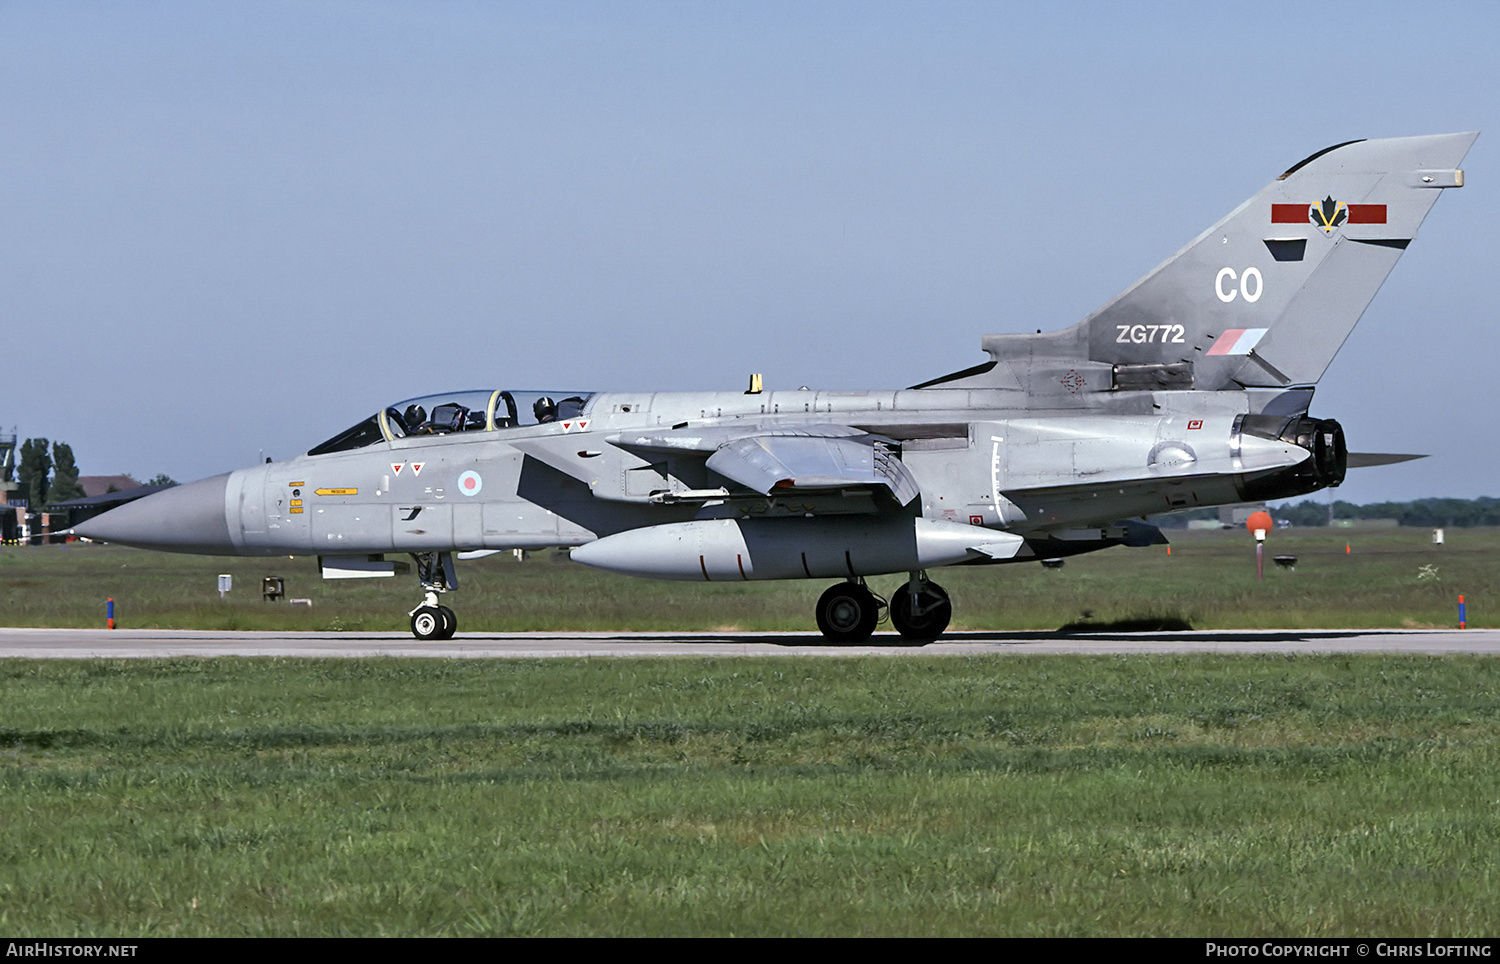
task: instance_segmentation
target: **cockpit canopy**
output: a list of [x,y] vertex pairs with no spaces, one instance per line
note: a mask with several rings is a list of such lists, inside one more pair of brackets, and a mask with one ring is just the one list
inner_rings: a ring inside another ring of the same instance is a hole
[[474,390],[431,395],[410,399],[391,405],[309,450],[308,455],[319,455],[361,448],[378,442],[416,436],[445,435],[460,432],[501,431],[517,427],[571,419],[579,416],[593,393],[489,390]]

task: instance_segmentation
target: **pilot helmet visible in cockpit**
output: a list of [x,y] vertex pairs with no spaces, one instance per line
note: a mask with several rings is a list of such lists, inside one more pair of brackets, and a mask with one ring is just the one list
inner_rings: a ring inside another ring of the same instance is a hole
[[536,400],[533,406],[534,414],[539,424],[553,421],[557,418],[557,403],[547,395]]

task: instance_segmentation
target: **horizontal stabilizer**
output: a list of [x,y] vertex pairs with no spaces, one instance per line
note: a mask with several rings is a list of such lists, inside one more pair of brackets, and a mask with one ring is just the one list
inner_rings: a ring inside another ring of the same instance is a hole
[[1347,468],[1359,468],[1380,466],[1405,462],[1428,457],[1424,454],[1367,453],[1350,453],[1347,457]]
[[1285,442],[1246,435],[1241,438],[1240,456],[1156,464],[1146,468],[1122,468],[1094,473],[1084,477],[1070,477],[1068,481],[1053,485],[1025,485],[1002,488],[1001,493],[1014,501],[1043,494],[1077,492],[1090,499],[1101,487],[1122,488],[1140,487],[1157,490],[1165,483],[1187,482],[1225,477],[1253,477],[1298,466],[1313,457],[1308,450]]

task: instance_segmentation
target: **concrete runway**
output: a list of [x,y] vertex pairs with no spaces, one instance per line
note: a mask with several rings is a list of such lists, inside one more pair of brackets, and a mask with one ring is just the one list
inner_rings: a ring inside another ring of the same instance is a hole
[[421,643],[404,633],[237,632],[177,630],[0,628],[0,658],[68,658],[269,657],[343,658],[378,656],[447,658],[840,656],[873,655],[971,655],[988,654],[1379,653],[1500,655],[1500,630],[1258,630],[1076,634],[1063,636],[1054,632],[954,633],[923,646],[905,645],[899,636],[885,632],[858,646],[826,645],[818,633],[588,633],[462,634],[450,641]]

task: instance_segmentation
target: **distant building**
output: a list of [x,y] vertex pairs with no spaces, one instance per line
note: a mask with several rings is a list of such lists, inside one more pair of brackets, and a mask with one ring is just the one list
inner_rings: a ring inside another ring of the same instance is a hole
[[[48,507],[47,513],[38,511],[41,507],[28,507],[27,502],[14,498],[19,486],[17,482],[0,482],[0,541],[11,543],[26,541],[37,544],[43,541],[46,533],[56,531],[125,503],[160,490],[166,486],[144,486],[128,474],[104,476],[80,476],[77,481],[86,495],[82,498],[56,503]],[[9,457],[14,449],[14,436],[0,437],[0,441],[9,441],[9,451],[2,453]]]
[[[68,512],[68,525],[75,525],[118,506],[168,488],[168,486],[143,486],[136,484],[130,487],[77,499],[54,503],[50,508]],[[109,477],[92,477],[96,479],[103,478],[112,480],[121,479],[132,482],[129,476],[113,476]],[[85,479],[80,476],[80,484]]]
[[[11,480],[15,470],[16,435],[0,433],[0,505],[4,505],[14,501],[13,495],[19,488],[19,483]],[[15,537],[12,535],[6,535],[7,540]]]
[[143,486],[130,475],[80,476],[78,480],[86,495],[81,498],[49,504],[45,513],[12,505],[9,512],[0,509],[0,535],[7,541],[27,541],[34,545],[58,540],[47,538],[48,533],[57,532],[115,507],[161,490],[164,486]]
[[141,487],[143,484],[128,475],[113,475],[111,476],[79,476],[78,482],[86,497],[92,497],[101,496],[111,492],[121,492]]
[[24,501],[17,500],[14,495],[19,489],[19,483],[10,479],[15,470],[16,435],[0,433],[0,543],[9,544],[18,541],[26,519],[26,509]]
[[1220,507],[1219,512],[1219,520],[1223,528],[1242,528],[1246,525],[1250,516],[1254,513],[1268,511],[1265,502],[1232,505]]

